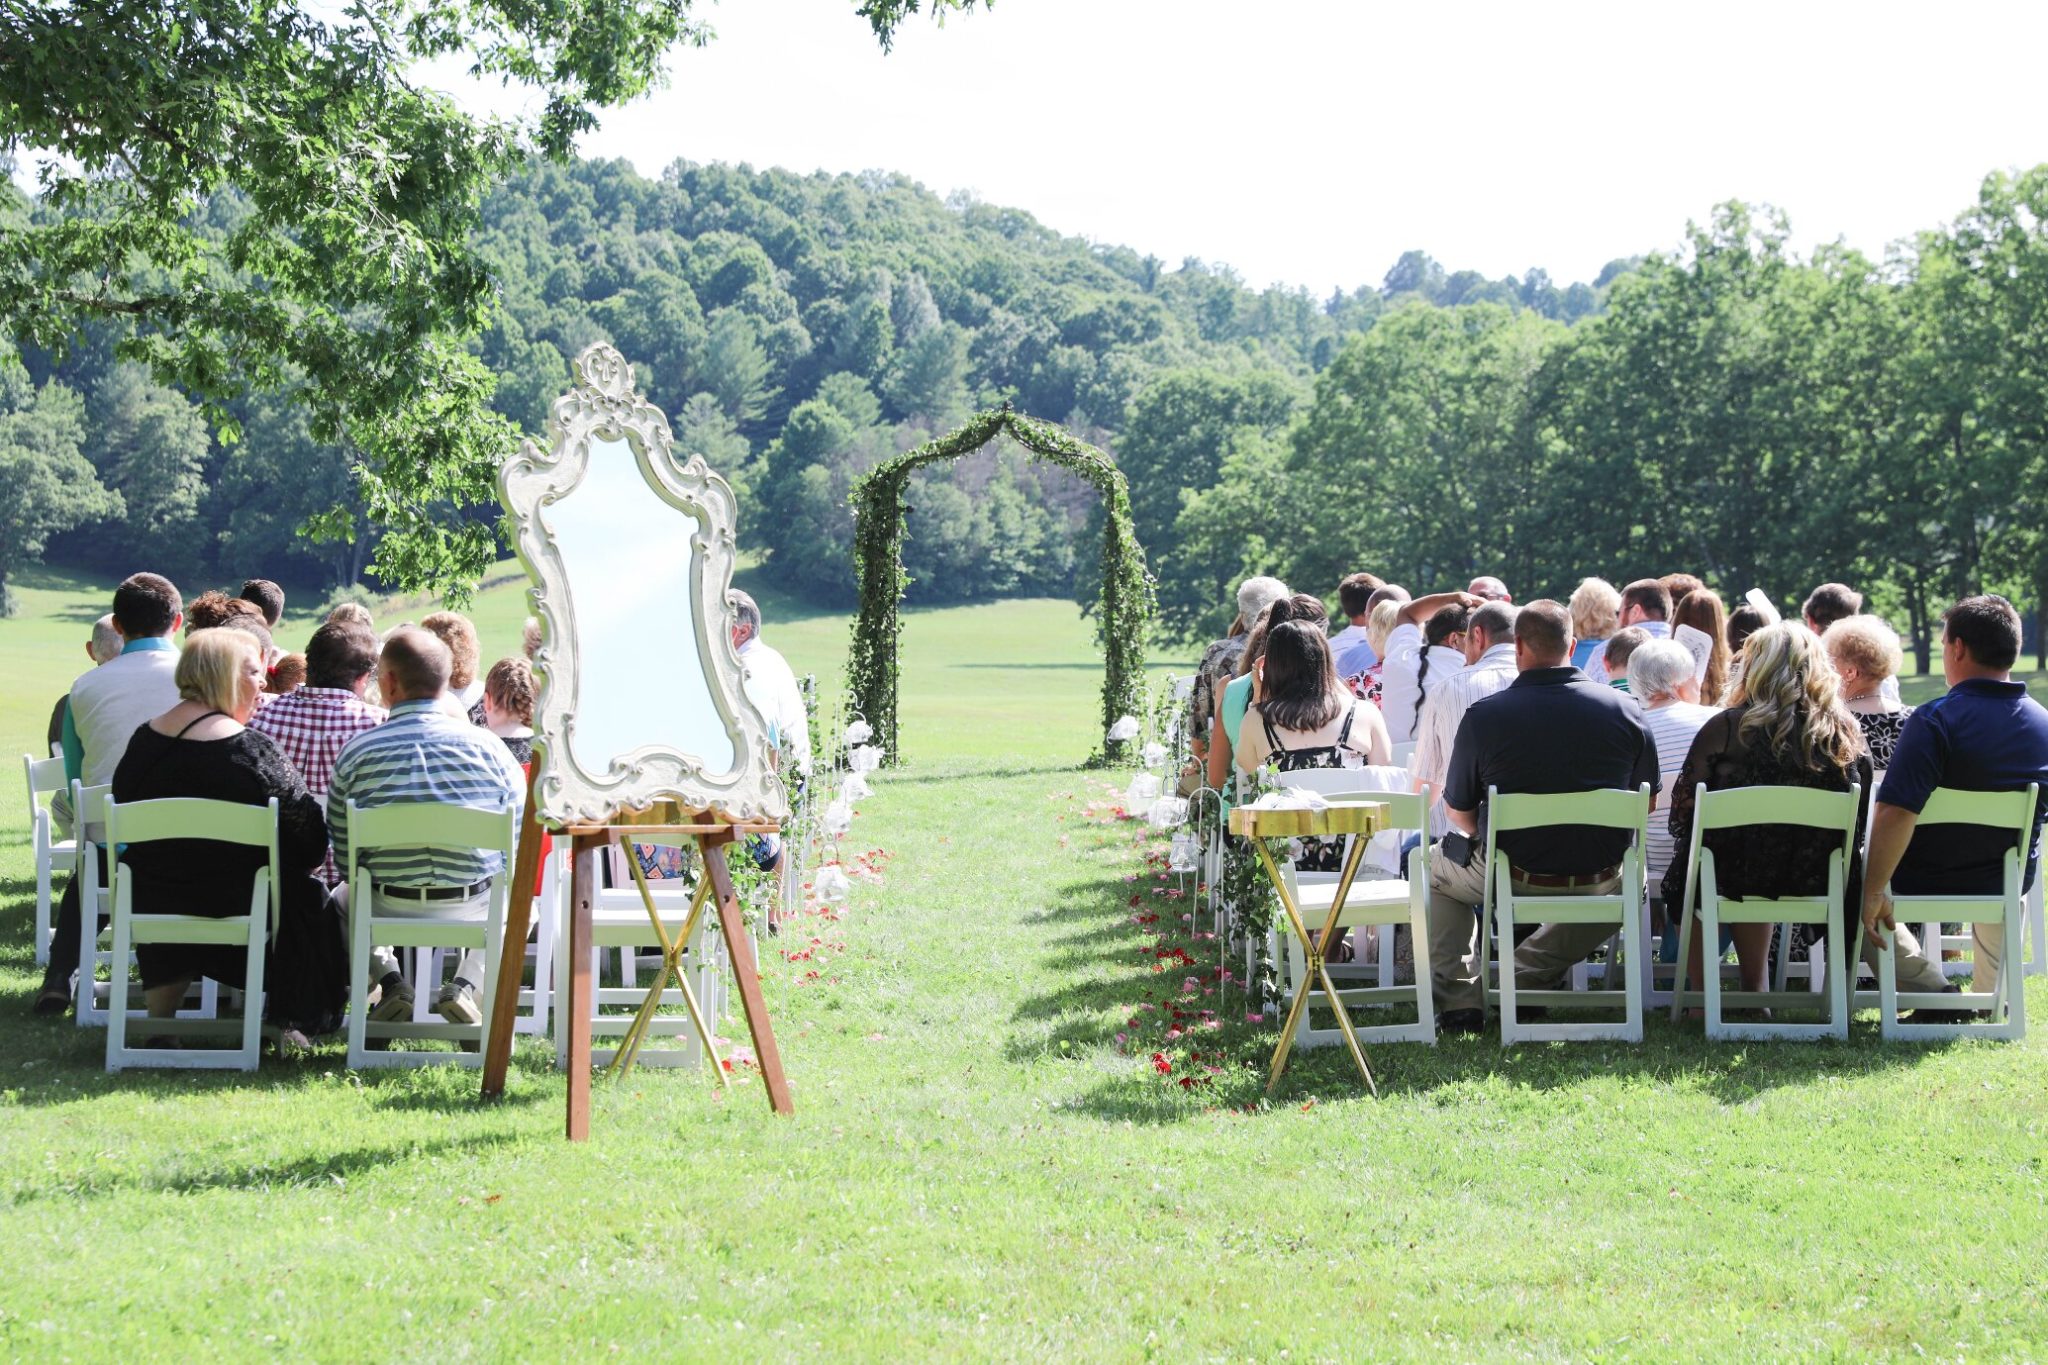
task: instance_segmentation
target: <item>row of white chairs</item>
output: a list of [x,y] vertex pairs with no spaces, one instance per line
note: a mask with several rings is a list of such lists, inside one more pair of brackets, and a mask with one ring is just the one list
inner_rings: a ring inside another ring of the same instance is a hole
[[[72,783],[72,810],[99,813],[106,842],[46,840],[69,853],[84,913],[108,923],[83,945],[75,1005],[79,1026],[107,1028],[107,1066],[112,1072],[136,1066],[255,1069],[261,1041],[264,949],[280,921],[276,802],[263,807],[193,798],[116,804],[108,787]],[[431,990],[449,953],[480,947],[494,966],[500,961],[510,876],[495,877],[484,919],[375,914],[370,880],[357,855],[374,847],[437,847],[498,852],[510,865],[516,842],[517,810],[487,811],[428,803],[362,808],[350,803],[349,856],[351,975],[347,1057],[351,1067],[479,1063],[496,992],[485,987],[480,1025],[447,1024],[430,1011]],[[134,909],[133,877],[124,858],[111,858],[109,885],[101,885],[101,852],[166,839],[202,839],[265,849],[244,913],[223,917],[141,914]],[[613,885],[600,889],[595,910],[593,955],[617,953],[617,983],[594,990],[592,1027],[601,1036],[623,1032],[645,994],[644,974],[660,968],[659,938],[616,848]],[[137,944],[230,944],[249,952],[244,988],[225,992],[208,979],[197,983],[175,1018],[148,1018],[131,979]],[[563,917],[567,849],[559,848],[543,861],[529,948],[531,984],[522,981],[515,1031],[545,1035],[559,1019],[552,988],[567,970]],[[412,1019],[369,1020],[369,944],[399,948],[416,993]],[[713,916],[703,916],[685,952],[685,967],[710,1020],[719,1019],[725,1002],[723,945]],[[642,1048],[637,1059],[645,1065],[697,1065],[702,1047],[682,1017],[661,1014],[650,1032],[670,1044]],[[680,932],[691,901],[688,885],[650,881],[651,897],[670,937]],[[238,1044],[223,1048],[162,1046],[201,1035],[225,1035]],[[430,1040],[466,1045],[473,1050],[430,1050],[391,1045]],[[160,1045],[133,1047],[129,1038],[140,1028]],[[38,919],[37,944],[46,960],[50,933]],[[558,1061],[566,1057],[566,1032],[556,1026]],[[49,777],[30,760],[31,781]],[[221,1016],[240,997],[239,1016]]]
[[[1490,793],[1480,965],[1489,1003],[1499,1004],[1503,1042],[1585,1039],[1640,1040],[1647,1005],[1702,1006],[1707,1036],[1719,1039],[1845,1038],[1851,1010],[1876,1006],[1886,1038],[1925,1039],[1960,1036],[2012,1039],[2024,1036],[2023,949],[2035,971],[2043,953],[2041,928],[2022,897],[2023,856],[2037,794],[1939,791],[1920,817],[1923,827],[1962,824],[2014,829],[2018,846],[2008,856],[2001,892],[1983,897],[1896,897],[1901,923],[1932,921],[1937,962],[1941,921],[2004,926],[2008,966],[1992,991],[1900,993],[1891,945],[1883,945],[1871,989],[1858,989],[1861,937],[1825,931],[1851,921],[1844,899],[1860,792],[1832,793],[1790,788],[1700,789],[1686,868],[1699,889],[1697,917],[1704,943],[1718,945],[1721,925],[1741,922],[1814,925],[1828,961],[1805,992],[1786,991],[1782,966],[1778,990],[1752,993],[1723,990],[1721,954],[1710,949],[1701,989],[1678,989],[1679,963],[1659,963],[1642,858],[1651,799],[1647,785],[1639,790],[1548,795]],[[1435,1035],[1427,933],[1429,844],[1424,840],[1398,868],[1382,854],[1354,885],[1339,926],[1378,934],[1378,984],[1338,988],[1341,1006],[1413,1005],[1416,1022],[1356,1030],[1365,1041],[1431,1041]],[[1791,823],[1840,834],[1825,896],[1727,901],[1720,894],[1707,830]],[[1529,895],[1516,893],[1496,837],[1503,832],[1565,825],[1611,827],[1630,837],[1618,886],[1611,894]],[[1559,922],[1612,924],[1606,963],[1574,969],[1571,990],[1530,991],[1490,962],[1494,943],[1513,944],[1518,926]],[[1429,793],[1400,791],[1399,769],[1299,770],[1281,779],[1332,800],[1384,802],[1396,833],[1375,836],[1398,848],[1402,834],[1426,827]],[[1336,873],[1298,873],[1282,864],[1306,920],[1319,927],[1331,904]],[[1826,981],[1826,1019],[1819,1023],[1729,1019],[1729,1008],[1799,1009],[1823,1004],[1812,991]],[[1594,1022],[1523,1019],[1523,1006],[1594,1008],[1616,998],[1619,1018]],[[1298,941],[1275,934],[1269,945],[1283,965],[1284,994],[1291,993],[1307,966]],[[1406,923],[1414,949],[1414,983],[1393,985],[1393,930]],[[1981,1012],[1987,1022],[1951,1024],[1907,1023],[1901,1013],[1919,1008]],[[1338,1029],[1313,1027],[1310,1010],[1301,1016],[1297,1046],[1329,1045],[1341,1038]],[[1696,917],[1689,908],[1675,929],[1682,963]],[[1593,979],[1617,991],[1587,993]],[[1656,989],[1660,971],[1673,977],[1668,989]],[[1316,990],[1310,1006],[1334,1007]],[[1332,965],[1333,979],[1360,973]],[[1949,944],[1969,946],[1967,933]]]

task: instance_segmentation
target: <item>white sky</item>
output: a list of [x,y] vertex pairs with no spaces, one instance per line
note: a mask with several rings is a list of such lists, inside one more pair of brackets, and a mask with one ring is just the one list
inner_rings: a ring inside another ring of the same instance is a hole
[[1317,292],[1379,281],[1401,250],[1421,246],[1446,266],[1496,276],[1543,265],[1559,283],[1593,276],[1609,258],[1677,244],[1685,224],[1731,196],[1786,208],[1801,246],[1838,237],[1871,251],[1966,208],[1987,170],[2048,160],[2047,5],[1750,3],[1371,3],[1349,0],[1008,0],[937,27],[919,15],[884,58],[849,0],[728,0],[700,11],[719,31],[708,48],[672,55],[673,87],[607,117],[584,151],[628,158],[650,176],[676,157],[835,171],[901,170],[941,194],[959,188],[1030,212],[1057,230],[1154,253],[1175,265],[1187,254],[1236,267],[1252,284],[1303,283]]

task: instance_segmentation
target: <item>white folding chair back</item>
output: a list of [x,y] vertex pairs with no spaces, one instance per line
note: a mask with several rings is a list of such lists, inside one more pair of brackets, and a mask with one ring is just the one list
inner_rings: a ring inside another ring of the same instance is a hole
[[[266,947],[278,926],[281,910],[279,894],[278,803],[274,796],[263,806],[207,799],[175,798],[120,804],[108,797],[103,804],[114,886],[111,922],[111,960],[114,967],[107,1013],[106,1070],[115,1073],[129,1067],[256,1070],[260,1055]],[[126,1038],[132,1021],[125,1004],[131,954],[136,944],[236,945],[246,949],[241,1020],[149,1018],[144,1025],[151,1032],[171,1036],[205,1034],[239,1036],[239,1046],[222,1049],[129,1048]],[[218,917],[137,912],[135,905],[135,877],[124,856],[133,846],[166,840],[199,840],[264,849],[267,862],[254,873],[248,903],[242,914]]]
[[[1806,1040],[1847,1037],[1851,1007],[1846,966],[1852,909],[1845,904],[1848,861],[1854,854],[1861,789],[1859,784],[1842,793],[1795,786],[1758,786],[1713,790],[1697,787],[1692,835],[1687,852],[1686,900],[1679,926],[1678,973],[1671,996],[1671,1017],[1675,1022],[1687,1005],[1704,1002],[1706,1036],[1718,1040],[1761,1039]],[[1800,1009],[1814,1005],[1813,991],[1724,991],[1720,971],[1720,927],[1724,924],[1779,924],[1788,936],[1792,924],[1818,925],[1824,936],[1828,1014],[1825,1023],[1727,1022],[1725,1007]],[[1757,826],[1797,826],[1839,836],[1840,843],[1829,855],[1827,891],[1821,895],[1723,900],[1713,851],[1703,845],[1706,832]],[[1707,960],[1702,969],[1703,992],[1683,988],[1696,916]]]
[[[1916,821],[1916,839],[1932,827],[1957,824],[2013,830],[2017,842],[2004,859],[2001,891],[1984,895],[1892,895],[1897,922],[1960,922],[1967,926],[2000,925],[2003,931],[2001,970],[1991,989],[1957,993],[1899,992],[1893,941],[1880,938],[1878,958],[1880,1025],[1884,1038],[1914,1041],[1966,1037],[2019,1041],[2025,1034],[2024,974],[2020,967],[2024,928],[2022,882],[2039,788],[2034,784],[2019,792],[1980,792],[1938,787]],[[1902,1009],[1975,1010],[1989,1015],[1989,1022],[1956,1024],[1908,1023],[1899,1020]]]
[[[490,971],[500,970],[502,939],[520,811],[517,806],[494,810],[434,802],[405,802],[366,808],[351,800],[347,807],[348,864],[345,870],[350,904],[350,998],[348,1065],[352,1068],[434,1064],[480,1065],[495,1003],[495,988],[482,982],[478,1002],[482,1017],[478,1025],[413,1020],[375,1021],[368,1020],[368,959],[372,946],[483,949]],[[373,878],[360,855],[379,848],[434,849],[500,853],[503,869],[492,878],[486,914],[481,921],[434,914],[432,902],[422,902],[419,912],[402,915],[375,914]],[[375,1052],[366,1046],[370,1038],[475,1042],[475,1052],[393,1048]],[[417,993],[428,983],[414,982]]]
[[[1642,1041],[1643,979],[1633,965],[1644,955],[1643,850],[1651,790],[1646,782],[1634,790],[1609,789],[1549,794],[1487,792],[1486,904],[1479,937],[1479,978],[1483,986],[1488,980],[1489,925],[1498,940],[1502,957],[1498,987],[1486,990],[1500,1004],[1503,1045],[1521,1041],[1590,1040]],[[1559,990],[1519,990],[1512,964],[1516,925],[1522,918],[1534,923],[1613,924],[1620,938],[1623,970],[1622,1019],[1610,1023],[1522,1023],[1518,1018],[1519,1004],[1584,1007],[1598,1003],[1601,994]],[[1620,861],[1620,884],[1615,893],[1533,895],[1514,892],[1509,858],[1496,844],[1499,833],[1564,826],[1594,827],[1623,831],[1631,837]]]
[[[27,781],[36,892],[33,938],[34,960],[39,966],[48,963],[54,926],[52,889],[54,873],[59,866],[76,860],[78,841],[74,834],[67,836],[58,831],[48,797],[65,789],[64,762],[61,756],[39,759],[24,753],[23,758]],[[74,810],[73,828],[78,825]]]
[[2038,876],[2026,895],[2027,940],[2023,957],[2023,975],[2030,976],[2048,974],[2048,910],[2044,910],[2044,905],[2048,905],[2048,895],[2044,895],[2043,880]]
[[[653,982],[642,977],[643,966],[661,969],[660,941],[629,872],[623,878],[614,875],[615,886],[599,888],[592,909],[592,952],[591,1028],[593,1040],[623,1037]],[[714,905],[707,905],[692,933],[683,958],[684,967],[708,1024],[715,1029],[725,1010],[725,954]],[[673,1039],[664,1046],[642,1046],[633,1059],[636,1066],[695,1067],[704,1063],[702,1045],[685,1013],[671,1010],[656,1014],[647,1029],[647,1039]],[[683,879],[650,879],[649,894],[671,940],[683,930],[698,883]],[[691,836],[650,834],[633,838],[633,842],[668,847],[696,847]],[[604,986],[600,969],[603,952],[618,949],[620,978],[618,985]],[[557,1009],[555,1034],[558,1069],[567,1066],[568,1022]],[[567,935],[556,936],[555,980],[566,981],[569,970]],[[593,1065],[609,1065],[617,1049],[592,1046]]]
[[1393,743],[1391,747],[1392,751],[1391,765],[1407,769],[1411,768],[1418,742],[1413,740]]
[[[1296,1047],[1330,1046],[1343,1041],[1341,1028],[1311,1028],[1314,1008],[1384,1007],[1413,1004],[1418,1018],[1412,1023],[1353,1027],[1360,1042],[1436,1042],[1433,986],[1428,951],[1429,846],[1426,840],[1409,854],[1405,878],[1366,877],[1364,867],[1349,891],[1337,927],[1376,930],[1379,936],[1379,985],[1352,987],[1337,985],[1338,1001],[1332,1002],[1322,990],[1312,989],[1297,1024]],[[1423,829],[1431,794],[1425,786],[1420,793],[1371,789],[1343,791],[1318,787],[1333,803],[1381,803],[1388,806],[1390,828],[1397,832]],[[1280,860],[1282,875],[1311,932],[1319,934],[1334,900],[1335,884],[1303,886],[1289,860]],[[1285,952],[1282,996],[1291,996],[1309,968],[1299,937],[1288,931],[1282,935]],[[1393,978],[1393,929],[1408,926],[1414,952],[1414,982],[1396,987]],[[1318,770],[1331,776],[1359,778],[1360,770]],[[1345,964],[1329,965],[1334,984]]]

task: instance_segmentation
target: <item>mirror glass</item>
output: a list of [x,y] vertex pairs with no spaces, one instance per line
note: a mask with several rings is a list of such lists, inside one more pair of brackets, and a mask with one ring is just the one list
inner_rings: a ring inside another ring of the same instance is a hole
[[707,774],[731,773],[738,765],[734,740],[717,708],[696,644],[692,583],[698,568],[692,543],[699,526],[696,516],[662,500],[641,472],[635,451],[626,439],[591,436],[585,477],[567,496],[542,508],[540,515],[559,552],[568,583],[578,663],[578,699],[569,739],[577,763],[593,776],[607,772],[615,758],[648,744],[664,744],[701,759]]

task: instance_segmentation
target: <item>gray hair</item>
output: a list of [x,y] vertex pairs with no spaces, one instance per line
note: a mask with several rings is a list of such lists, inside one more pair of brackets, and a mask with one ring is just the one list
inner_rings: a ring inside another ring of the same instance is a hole
[[1491,645],[1513,641],[1518,610],[1513,605],[1499,601],[1488,601],[1472,612],[1467,624],[1468,630],[1480,630],[1486,634]]
[[93,626],[90,639],[90,653],[95,662],[103,664],[120,655],[124,647],[124,639],[115,624],[113,615],[109,613],[99,618]]
[[1238,613],[1248,630],[1262,617],[1273,602],[1290,596],[1290,590],[1284,582],[1271,576],[1255,576],[1244,581],[1238,589],[1237,598]]
[[728,601],[733,611],[738,625],[746,629],[753,635],[759,634],[762,619],[759,607],[751,595],[743,591],[735,589],[728,592]]
[[1630,694],[1642,703],[1658,697],[1676,697],[1682,684],[1695,676],[1696,666],[1691,652],[1676,641],[1665,638],[1653,638],[1635,649],[1629,658],[1626,671]]

